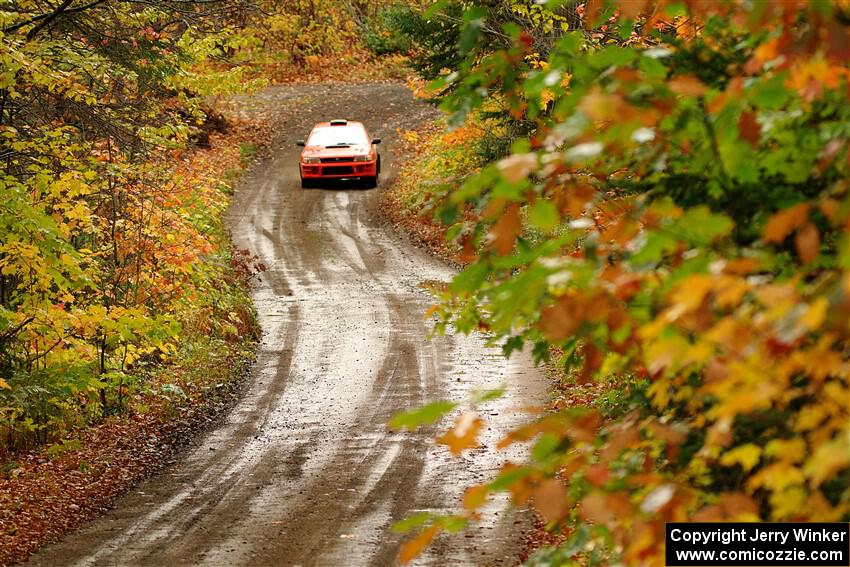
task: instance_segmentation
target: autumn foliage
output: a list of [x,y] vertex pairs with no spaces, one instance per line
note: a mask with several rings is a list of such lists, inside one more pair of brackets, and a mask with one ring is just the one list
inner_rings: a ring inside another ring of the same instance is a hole
[[[227,349],[251,331],[251,308],[233,265],[221,219],[230,193],[221,164],[190,168],[181,159],[189,147],[205,147],[227,124],[204,100],[245,89],[256,84],[244,79],[243,67],[212,68],[238,40],[232,29],[242,15],[231,7],[190,2],[157,4],[63,2],[51,7],[43,2],[12,2],[0,15],[0,154],[4,163],[0,181],[0,437],[0,454],[59,441],[70,429],[131,408],[137,393],[186,396],[175,382],[152,386],[150,373],[200,348]],[[240,167],[239,149],[225,159]]]
[[[514,136],[510,152],[472,175],[444,184],[440,213],[458,247],[478,250],[477,258],[449,285],[436,311],[442,323],[467,331],[483,330],[503,339],[506,353],[529,346],[540,361],[555,353],[569,383],[600,385],[601,396],[533,420],[504,439],[501,444],[530,443],[529,461],[508,464],[496,478],[467,492],[465,517],[472,520],[489,493],[508,490],[517,504],[532,501],[563,544],[539,551],[530,564],[664,564],[664,522],[688,520],[847,521],[850,517],[850,199],[848,191],[850,105],[848,8],[844,2],[636,2],[580,4],[546,1],[533,19],[525,2],[465,6],[461,41],[467,57],[456,73],[445,73],[431,86],[456,124],[468,119],[469,111],[496,103],[504,108],[504,119],[528,126],[528,136]],[[476,442],[460,432],[441,437],[455,452]],[[457,425],[469,429],[476,415],[463,414]],[[421,522],[441,530],[441,519]]]
[[185,165],[190,151],[204,152],[229,126],[216,106],[222,98],[277,80],[316,80],[332,68],[338,77],[347,77],[354,66],[367,64],[374,73],[383,72],[360,42],[361,29],[384,3],[260,0],[244,2],[173,1],[151,2],[91,2],[72,0],[55,3],[22,0],[11,2],[0,11],[0,194],[0,454],[57,442],[69,431],[115,413],[140,410],[137,395],[185,396],[178,383],[158,384],[150,377],[164,366],[196,357],[198,350],[232,350],[251,329],[251,310],[239,277],[246,267],[240,254],[232,256],[223,227],[223,216],[236,175],[258,150],[245,124],[236,125],[238,146],[195,158],[191,162],[213,161],[207,168]]

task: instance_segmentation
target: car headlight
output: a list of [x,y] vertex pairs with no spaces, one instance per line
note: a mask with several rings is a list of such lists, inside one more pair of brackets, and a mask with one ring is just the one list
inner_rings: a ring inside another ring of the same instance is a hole
[[367,154],[368,155],[358,155],[353,157],[352,160],[354,162],[366,162],[371,161],[371,156]]
[[302,159],[302,163],[307,164],[316,164],[320,163],[320,158],[316,157],[305,157]]

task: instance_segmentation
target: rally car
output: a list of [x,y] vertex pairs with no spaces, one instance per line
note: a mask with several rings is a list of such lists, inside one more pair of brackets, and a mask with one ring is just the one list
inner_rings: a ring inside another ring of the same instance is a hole
[[363,124],[359,122],[338,119],[315,124],[306,141],[300,139],[296,145],[304,147],[300,157],[300,173],[302,188],[311,188],[324,181],[340,179],[361,179],[369,188],[378,187],[381,165],[381,159],[376,146],[382,142],[379,138],[371,138]]

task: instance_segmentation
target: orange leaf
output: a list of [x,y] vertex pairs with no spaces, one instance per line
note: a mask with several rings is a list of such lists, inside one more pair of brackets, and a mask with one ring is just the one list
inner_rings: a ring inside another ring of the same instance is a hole
[[571,420],[568,426],[567,432],[570,438],[575,442],[579,442],[592,443],[596,438],[598,431],[601,418],[598,412],[594,411],[588,411]]
[[669,80],[668,84],[671,90],[677,94],[696,97],[702,96],[705,93],[706,89],[705,85],[694,75],[683,75]]
[[601,366],[604,359],[605,353],[594,345],[588,344],[583,347],[584,364],[581,371],[576,379],[579,384],[585,384],[591,381],[595,373]]
[[497,165],[504,178],[512,183],[516,183],[528,177],[528,175],[536,169],[537,165],[537,156],[531,152],[524,154],[513,154],[499,161]]
[[468,488],[465,492],[463,500],[463,506],[468,510],[474,510],[484,504],[486,500],[490,490],[488,485],[479,485]]
[[593,87],[582,99],[579,104],[579,108],[594,122],[601,122],[612,118],[621,116],[624,110],[624,100],[620,95],[607,93],[598,87]]
[[581,516],[585,519],[597,524],[609,524],[621,519],[634,517],[634,508],[629,501],[627,497],[621,494],[615,494],[611,493],[607,494],[597,491],[589,494],[581,500],[579,508]]
[[467,411],[460,415],[454,423],[453,427],[444,434],[438,437],[436,441],[441,444],[447,445],[452,453],[457,456],[465,449],[470,448],[474,448],[478,446],[476,438],[478,432],[484,423],[475,411]]
[[459,258],[463,262],[471,262],[475,259],[476,255],[473,239],[472,235],[466,235],[462,240],[462,247]]
[[734,518],[745,514],[758,515],[758,506],[754,500],[746,494],[738,492],[722,493],[719,499],[719,505],[725,513],[727,518]]
[[582,499],[580,503],[580,510],[582,517],[595,523],[606,523],[613,520],[613,516],[609,511],[607,505],[607,500],[603,492],[593,492]]
[[598,463],[588,466],[586,473],[587,478],[592,485],[597,487],[601,487],[608,481],[610,474],[607,466]]
[[747,275],[758,270],[761,266],[760,261],[754,258],[739,258],[726,262],[723,268],[723,272],[728,274],[743,275]]
[[567,491],[563,484],[557,479],[552,478],[543,481],[534,489],[533,498],[534,505],[546,522],[551,523],[559,521],[564,517],[569,509],[569,505],[567,497]]
[[646,6],[648,0],[626,0],[619,3],[619,9],[622,16],[628,19],[632,19],[640,15],[643,10]]
[[491,233],[496,250],[502,255],[507,255],[512,251],[516,238],[520,234],[521,228],[520,207],[518,203],[511,203],[505,210],[499,219],[491,229]]
[[555,304],[542,310],[540,322],[540,326],[547,338],[555,342],[565,340],[573,336],[581,325],[586,315],[587,303],[574,295],[564,295]]
[[759,62],[764,63],[776,59],[778,55],[778,51],[780,40],[779,36],[759,45],[754,52],[755,57]]
[[838,210],[839,212],[839,202],[834,199],[828,198],[820,203],[820,209],[825,216],[832,222],[836,221]]
[[439,532],[441,528],[433,525],[421,531],[414,539],[404,543],[401,548],[399,554],[399,561],[405,565],[420,555],[424,549],[436,536]]
[[794,230],[802,225],[807,221],[810,205],[807,203],[800,203],[792,207],[781,211],[772,216],[765,227],[763,237],[766,242],[773,242],[777,243],[781,242]]
[[810,262],[816,258],[820,249],[820,235],[818,230],[812,223],[807,223],[803,228],[798,231],[795,236],[795,245],[800,258],[806,263]]

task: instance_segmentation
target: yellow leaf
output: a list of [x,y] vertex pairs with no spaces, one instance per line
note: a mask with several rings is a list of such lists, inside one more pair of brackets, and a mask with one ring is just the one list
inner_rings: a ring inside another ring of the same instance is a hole
[[12,389],[11,387],[4,379],[0,378],[0,389]]
[[774,492],[770,498],[772,519],[777,520],[783,520],[798,516],[801,509],[804,509],[808,500],[808,494],[801,486],[792,486],[785,490]]
[[826,416],[826,412],[823,407],[816,405],[804,406],[801,411],[797,414],[796,422],[794,428],[797,431],[805,431],[813,429],[821,423]]
[[812,331],[817,330],[823,322],[826,316],[829,305],[828,300],[824,297],[821,296],[814,300],[801,318],[801,323],[808,329]]
[[685,279],[677,286],[676,291],[672,294],[671,299],[673,306],[668,314],[668,319],[672,320],[676,319],[680,315],[695,310],[700,306],[707,294],[711,291],[713,284],[711,276],[700,274],[695,274]]
[[751,443],[739,446],[725,453],[720,460],[721,464],[725,466],[732,466],[739,463],[745,471],[750,471],[759,461],[762,451],[760,447]]
[[778,460],[794,463],[800,462],[806,456],[806,442],[800,437],[788,439],[773,439],[765,446],[765,454]]
[[775,492],[784,490],[791,486],[803,484],[805,479],[803,473],[799,468],[787,463],[781,462],[777,462],[763,468],[750,478],[747,484],[751,490],[755,490],[762,486]]
[[819,446],[815,451],[813,456],[807,461],[804,467],[804,472],[814,486],[818,486],[830,478],[837,472],[850,466],[850,442],[847,431],[840,433],[837,439]]

